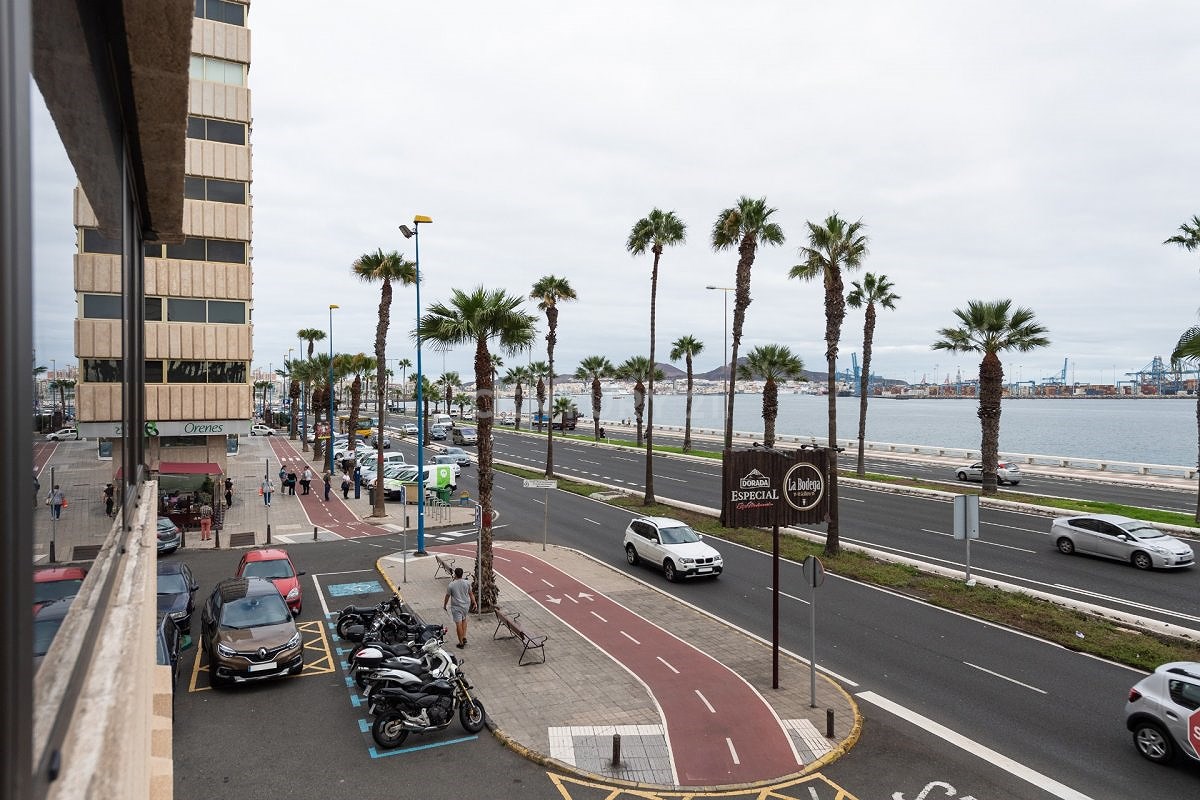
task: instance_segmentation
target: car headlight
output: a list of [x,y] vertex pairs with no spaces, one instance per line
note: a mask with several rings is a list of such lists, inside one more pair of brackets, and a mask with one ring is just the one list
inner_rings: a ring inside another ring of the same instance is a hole
[[685,564],[691,564],[695,563],[695,559],[690,557],[680,557],[680,561]]
[[187,614],[187,610],[176,611],[170,612],[169,616],[174,620],[178,621],[183,619]]
[[298,632],[289,639],[289,640],[286,646],[289,649],[299,647],[301,643],[301,634]]
[[300,596],[300,591],[299,587],[293,587],[288,593],[286,597],[286,601],[292,601],[298,599]]
[[218,654],[225,657],[233,657],[237,655],[237,652],[231,647],[223,643],[218,643],[217,649]]

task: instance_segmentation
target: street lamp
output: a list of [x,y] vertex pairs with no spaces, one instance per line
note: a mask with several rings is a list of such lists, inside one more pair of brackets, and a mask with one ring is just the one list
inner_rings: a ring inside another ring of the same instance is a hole
[[421,310],[420,292],[419,225],[423,223],[431,223],[433,219],[424,215],[414,215],[412,230],[403,224],[398,227],[406,239],[414,238],[416,303],[416,414],[418,422],[417,450],[418,527],[416,555],[425,555],[424,536],[425,493],[424,486],[424,439],[425,421],[422,416],[423,401],[422,370],[422,355],[420,322]]
[[334,474],[333,427],[334,397],[333,393],[334,373],[334,366],[333,362],[334,354],[332,324],[332,311],[340,307],[336,304],[329,304],[329,325],[330,357],[328,391],[329,395],[328,402],[328,409],[329,435],[327,444],[329,469],[331,479]]
[[296,429],[296,410],[292,405],[290,399],[290,378],[292,374],[291,356],[296,348],[289,348],[284,361],[284,367],[288,374],[288,378],[281,377],[282,390],[281,394],[289,398],[288,402],[289,424],[289,429],[294,439],[294,433]]
[[725,379],[726,385],[725,394],[726,412],[723,416],[725,417],[725,448],[731,448],[732,442],[731,420],[728,413],[731,391],[732,365],[729,365],[728,337],[729,333],[728,324],[728,294],[736,289],[732,287],[724,287],[712,285],[707,285],[705,289],[722,291],[724,299],[724,329],[725,341],[723,347],[723,357],[727,366]]

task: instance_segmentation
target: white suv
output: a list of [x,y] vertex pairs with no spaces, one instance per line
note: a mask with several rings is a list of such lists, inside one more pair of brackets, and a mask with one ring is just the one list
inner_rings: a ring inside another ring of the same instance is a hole
[[635,565],[644,560],[662,569],[668,581],[680,580],[687,577],[718,576],[723,570],[723,560],[718,551],[702,541],[702,537],[686,524],[678,520],[662,517],[639,517],[632,520],[625,531],[623,544],[629,565]]
[[[1163,764],[1172,761],[1178,752],[1193,761],[1200,761],[1200,753],[1189,737],[1189,726],[1200,728],[1200,662],[1174,662],[1161,665],[1150,675],[1130,689],[1126,706],[1127,728],[1132,732],[1134,745],[1142,756],[1153,762]],[[1196,733],[1196,739],[1200,739],[1200,733]]]

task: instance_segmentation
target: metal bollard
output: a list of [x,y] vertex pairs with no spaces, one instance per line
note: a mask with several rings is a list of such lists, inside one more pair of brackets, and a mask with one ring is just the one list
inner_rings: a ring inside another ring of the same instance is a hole
[[612,765],[615,767],[620,766],[621,756],[621,737],[619,733],[614,733],[613,738]]
[[271,531],[271,526],[269,523],[266,527],[266,543],[268,546],[272,544]]
[[316,526],[314,526],[313,529],[313,541],[318,541],[318,530]]
[[830,708],[826,712],[826,732],[825,734],[826,738],[834,738],[834,710]]
[[220,549],[220,530],[215,528],[214,533],[214,549]]

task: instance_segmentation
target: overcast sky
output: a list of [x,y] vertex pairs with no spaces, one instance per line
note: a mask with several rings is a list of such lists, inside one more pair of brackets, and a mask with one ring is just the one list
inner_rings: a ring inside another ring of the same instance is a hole
[[[1197,192],[1200,131],[1200,5],[1184,2],[799,2],[413,3],[257,0],[251,5],[255,367],[279,366],[301,327],[327,328],[333,302],[335,350],[372,353],[380,289],[354,279],[349,267],[358,255],[380,248],[415,255],[397,227],[419,213],[434,218],[421,232],[422,303],[446,300],[451,289],[482,285],[522,295],[544,274],[566,277],[580,298],[561,309],[556,362],[563,374],[594,353],[616,361],[647,352],[651,256],[633,257],[624,248],[631,226],[654,207],[674,211],[688,226],[687,242],[662,257],[657,308],[658,358],[666,361],[672,340],[689,333],[706,343],[697,371],[718,367],[727,334],[722,295],[705,285],[733,286],[737,253],[711,250],[711,225],[740,196],[765,197],[788,240],[757,254],[741,352],[769,342],[789,345],[812,371],[824,370],[823,287],[786,278],[806,238],[806,224],[835,212],[866,224],[871,248],[863,270],[888,276],[902,300],[879,316],[873,373],[902,380],[977,374],[978,358],[930,350],[930,345],[969,300],[1008,298],[1033,310],[1053,341],[1044,351],[1002,356],[1009,379],[1056,376],[1069,358],[1068,381],[1110,383],[1170,352],[1180,333],[1198,321],[1200,257],[1161,243],[1200,208]],[[35,92],[36,337],[38,363],[72,361],[72,173]],[[396,289],[388,355],[413,357],[414,290]],[[863,313],[850,309],[843,329],[841,366],[861,350]],[[472,353],[463,347],[445,354],[445,368],[472,376]],[[425,372],[442,373],[443,355],[425,350]],[[541,337],[532,358],[546,358]]]

